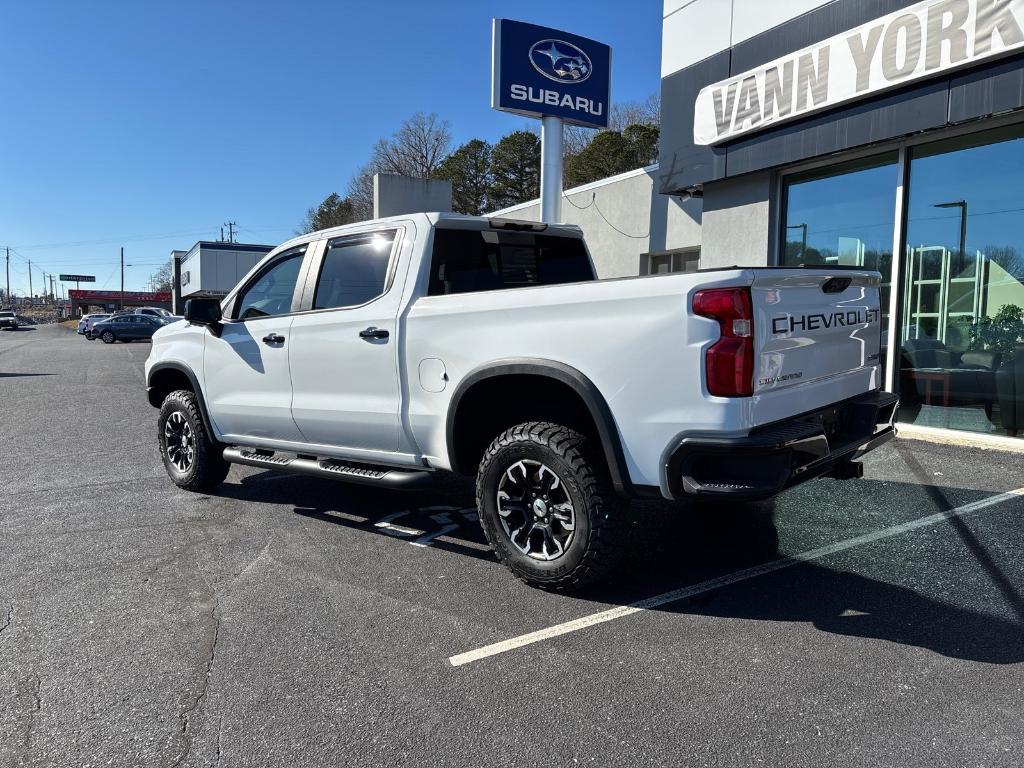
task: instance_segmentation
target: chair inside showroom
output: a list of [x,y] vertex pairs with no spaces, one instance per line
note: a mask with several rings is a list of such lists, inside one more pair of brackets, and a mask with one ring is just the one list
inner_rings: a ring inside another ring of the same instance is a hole
[[1013,360],[1002,365],[996,375],[996,387],[998,400],[1000,408],[1000,421],[1009,436],[1017,436],[1020,429],[1024,427],[1024,345],[1019,345],[1015,348]]

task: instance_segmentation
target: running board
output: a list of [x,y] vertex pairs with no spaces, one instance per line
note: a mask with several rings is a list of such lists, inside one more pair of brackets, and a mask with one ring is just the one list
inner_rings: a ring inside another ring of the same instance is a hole
[[269,451],[246,448],[228,447],[223,452],[224,459],[229,462],[268,469],[285,470],[355,483],[406,490],[415,490],[428,486],[432,481],[431,472],[361,464],[335,459],[318,459],[282,455]]

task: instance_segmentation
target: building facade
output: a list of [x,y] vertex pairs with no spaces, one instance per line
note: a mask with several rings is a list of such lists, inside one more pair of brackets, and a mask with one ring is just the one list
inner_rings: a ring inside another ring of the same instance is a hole
[[[676,271],[695,271],[700,257],[701,235],[701,203],[699,199],[682,200],[679,196],[658,195],[655,185],[659,167],[655,164],[567,190],[563,193],[561,221],[581,227],[600,279]],[[534,200],[498,211],[488,215],[536,221],[541,221],[540,200]]]
[[703,197],[701,268],[735,264],[864,266],[883,274],[882,309],[887,387],[901,394],[900,419],[907,430],[991,444],[1011,444],[1024,434],[1024,87],[1024,4],[1015,0],[771,0],[665,0],[662,67],[662,128],[657,187],[660,193]]

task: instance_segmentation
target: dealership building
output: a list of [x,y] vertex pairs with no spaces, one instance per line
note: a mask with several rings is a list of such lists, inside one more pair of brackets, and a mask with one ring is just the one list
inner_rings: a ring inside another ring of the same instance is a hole
[[1024,3],[1013,0],[770,0],[665,0],[662,51],[662,134],[655,186],[661,194],[702,200],[699,267],[797,265],[859,266],[882,272],[882,308],[887,387],[902,393],[900,417],[906,431],[990,444],[1014,444],[1024,435],[1024,323]]

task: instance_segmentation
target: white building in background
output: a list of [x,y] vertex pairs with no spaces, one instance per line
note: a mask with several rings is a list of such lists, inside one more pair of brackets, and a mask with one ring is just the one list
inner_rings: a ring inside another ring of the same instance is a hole
[[[581,226],[600,278],[622,277],[674,271],[696,271],[700,255],[701,239],[701,199],[657,194],[654,183],[659,166],[655,164],[567,190],[563,193],[562,222]],[[489,216],[540,221],[540,199],[492,212]]]
[[224,296],[268,253],[275,247],[271,245],[238,243],[218,241],[199,241],[187,251],[175,250],[171,251],[172,273],[172,311],[181,315],[184,300],[194,297],[217,297]]

